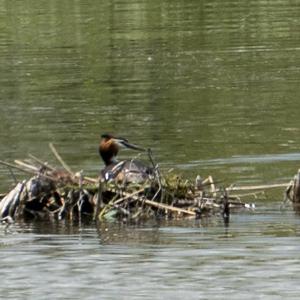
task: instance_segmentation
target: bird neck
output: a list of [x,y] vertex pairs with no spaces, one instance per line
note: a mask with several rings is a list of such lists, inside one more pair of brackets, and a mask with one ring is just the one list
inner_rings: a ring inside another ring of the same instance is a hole
[[105,151],[101,151],[100,149],[99,153],[105,164],[107,166],[115,162],[116,162],[116,157],[110,153]]
[[105,164],[107,166],[111,164],[117,162],[116,157],[119,149],[118,145],[114,143],[110,140],[102,140],[99,146],[99,153]]

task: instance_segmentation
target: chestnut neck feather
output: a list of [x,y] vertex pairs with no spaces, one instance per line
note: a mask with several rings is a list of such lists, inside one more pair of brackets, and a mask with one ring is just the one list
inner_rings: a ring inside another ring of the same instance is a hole
[[110,165],[111,163],[115,162],[114,158],[115,158],[118,152],[119,148],[113,141],[109,140],[102,140],[99,147],[99,153],[103,160],[106,166]]

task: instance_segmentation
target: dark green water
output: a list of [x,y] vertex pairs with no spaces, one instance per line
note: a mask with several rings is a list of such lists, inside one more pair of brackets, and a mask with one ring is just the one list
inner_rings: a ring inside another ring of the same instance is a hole
[[[34,1],[0,0],[0,100],[1,112],[0,151],[2,160],[24,159],[30,153],[54,163],[48,144],[53,142],[63,157],[74,170],[82,170],[95,177],[102,165],[97,153],[98,136],[104,132],[111,132],[127,137],[130,141],[153,149],[156,159],[163,168],[174,168],[188,177],[211,175],[224,184],[288,182],[300,165],[299,110],[300,78],[300,0],[248,1],[224,0],[198,1],[132,1],[128,0],[110,1]],[[233,216],[229,229],[225,230],[220,220],[211,220],[198,225],[193,222],[169,223],[131,227],[105,224],[98,231],[94,225],[68,227],[64,225],[27,225],[17,224],[7,233],[0,233],[0,254],[2,265],[1,298],[18,299],[46,298],[50,294],[53,298],[72,299],[134,299],[222,299],[224,295],[234,299],[266,299],[299,298],[299,241],[300,219],[290,210],[280,214],[278,207],[282,198],[282,189],[271,193],[266,202],[259,201],[257,212]],[[5,193],[12,181],[8,169],[0,168],[0,191]],[[122,152],[121,157],[133,156],[132,152]]]

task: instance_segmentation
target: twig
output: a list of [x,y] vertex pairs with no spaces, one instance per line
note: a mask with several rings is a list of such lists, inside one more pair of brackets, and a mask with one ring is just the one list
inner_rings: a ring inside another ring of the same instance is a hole
[[8,169],[12,178],[13,178],[15,184],[19,183],[18,182],[16,177],[14,173],[13,172],[12,168],[10,167],[8,167]]
[[227,191],[235,191],[252,190],[269,189],[282,187],[286,187],[290,184],[288,183],[280,183],[278,184],[261,185],[251,186],[231,186],[227,188]]
[[0,218],[0,222],[4,224],[10,225],[14,223],[14,221],[12,217],[8,215],[9,216],[3,217],[5,218]]
[[265,195],[264,192],[265,191],[258,191],[256,192],[252,192],[241,194],[234,194],[230,195],[230,197],[228,198],[234,197],[239,199],[245,197],[253,196],[254,198],[258,198],[260,194],[261,196]]
[[74,176],[73,172],[72,171],[68,165],[66,164],[58,153],[56,149],[52,143],[49,143],[49,146],[51,150],[57,159],[61,164],[66,171],[72,176]]
[[91,183],[97,183],[98,181],[98,179],[93,178],[84,176],[83,179],[83,180],[88,182]]
[[[160,201],[162,202],[164,195],[164,191],[161,179],[161,176],[159,171],[158,166],[159,165],[155,164],[152,154],[152,151],[150,147],[148,150],[147,148],[147,154],[148,152],[149,159],[153,167],[155,172],[156,178],[158,182],[159,187],[155,195],[155,198],[160,192],[161,194]],[[154,197],[153,198],[154,200]]]
[[38,169],[37,171],[25,169],[20,167],[7,162],[3,161],[0,160],[0,164],[4,165],[8,167],[16,169],[28,174],[29,174],[33,175],[32,174],[36,175],[37,173],[41,176],[43,177],[54,181],[55,179],[53,177],[40,173]]
[[[128,193],[125,194],[127,195],[123,197],[118,199],[118,200],[113,203],[115,204],[119,204],[125,200],[129,199],[130,198],[135,198],[133,197],[145,191],[145,187],[142,188],[130,194]],[[135,199],[137,200],[136,196]]]
[[0,164],[5,165],[9,167],[17,169],[25,173],[33,175],[37,175],[42,177],[53,181],[58,181],[55,178],[49,175],[44,174],[40,172],[40,170],[36,168],[35,170],[34,168],[28,169],[30,168],[26,169],[22,168],[16,165],[11,164],[3,161],[0,161]]
[[33,171],[34,172],[39,172],[39,168],[36,167],[28,164],[22,161],[18,160],[14,160],[14,162],[18,165],[22,166],[28,169]]
[[214,197],[216,197],[216,189],[213,178],[211,177],[213,176],[209,176],[208,179],[208,181],[210,184],[211,191]]
[[9,214],[13,219],[14,217],[16,212],[20,206],[21,198],[22,193],[26,184],[26,181],[24,180],[21,185],[19,189],[19,191],[17,195],[16,194],[13,200],[9,209]]
[[34,174],[36,173],[28,170],[26,170],[22,168],[12,164],[4,161],[0,161],[0,164],[7,166],[7,167],[17,169],[25,173],[30,174]]
[[55,169],[55,168],[50,165],[49,164],[42,161],[33,155],[32,154],[28,154],[30,158],[37,162],[38,163],[42,166],[52,171],[56,170]]
[[94,209],[94,215],[93,217],[94,221],[98,219],[101,207],[103,204],[103,197],[102,190],[103,192],[102,182],[103,181],[99,180],[98,191],[96,203],[96,205]]
[[153,201],[146,199],[138,199],[139,201],[149,205],[157,208],[162,209],[168,210],[174,212],[186,214],[194,216],[197,214],[193,211],[187,210],[179,208],[164,204]]
[[83,182],[83,171],[78,172],[80,173],[79,180],[79,190],[80,190],[79,194],[79,198],[77,202],[78,212],[78,216],[79,224],[81,224],[81,217],[83,201],[84,201],[83,198],[84,194],[82,186]]
[[[84,182],[88,183],[95,184],[99,182],[99,179],[94,178],[85,176],[83,176],[83,184]],[[80,172],[76,172],[74,175],[74,178],[80,178]]]

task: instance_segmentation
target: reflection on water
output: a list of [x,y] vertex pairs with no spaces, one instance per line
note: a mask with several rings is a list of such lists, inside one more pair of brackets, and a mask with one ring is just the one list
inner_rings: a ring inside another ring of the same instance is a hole
[[[286,182],[299,167],[299,93],[300,67],[299,27],[300,23],[299,4],[296,0],[256,1],[217,0],[180,1],[137,1],[131,0],[109,1],[32,1],[2,0],[0,4],[0,116],[1,120],[0,143],[1,159],[25,158],[29,152],[54,164],[47,143],[53,142],[64,159],[75,170],[84,169],[88,175],[96,175],[101,167],[96,149],[100,133],[113,132],[126,137],[132,142],[152,148],[156,159],[163,169],[173,167],[190,177],[212,175],[223,184],[239,183]],[[1,281],[0,297],[14,299],[50,298],[61,299],[97,299],[102,296],[106,299],[219,299],[225,296],[231,299],[269,299],[298,298],[299,290],[299,218],[290,211],[279,213],[282,191],[278,191],[268,199],[268,207],[260,202],[255,213],[233,215],[228,229],[218,217],[196,223],[191,222],[148,224],[138,226],[103,223],[99,228],[92,224],[16,224],[0,234]],[[0,190],[5,192],[12,181],[8,170],[0,168]],[[25,176],[15,172],[19,179]],[[133,154],[125,151],[121,156]]]
[[30,224],[14,225],[8,234],[1,233],[0,249],[2,281],[1,298],[25,299],[33,295],[37,298],[53,297],[57,299],[80,299],[84,298],[95,299],[102,295],[109,299],[183,299],[220,299],[220,295],[238,299],[242,297],[248,299],[258,298],[273,299],[296,297],[299,293],[298,284],[299,279],[298,264],[300,258],[298,248],[298,239],[300,231],[300,219],[290,212],[280,213],[276,210],[265,207],[263,211],[253,214],[233,215],[230,227],[226,229],[218,218],[198,223],[194,221],[178,221],[153,223],[137,226],[118,224],[102,224],[97,227],[86,224],[81,226],[60,224]]

